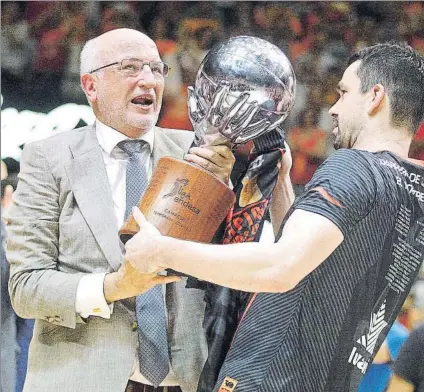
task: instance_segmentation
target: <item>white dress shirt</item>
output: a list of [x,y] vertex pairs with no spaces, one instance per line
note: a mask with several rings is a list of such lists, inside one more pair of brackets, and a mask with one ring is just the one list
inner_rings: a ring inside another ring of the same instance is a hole
[[[124,218],[126,206],[126,168],[128,157],[126,153],[116,146],[119,142],[128,139],[128,137],[117,131],[96,120],[96,135],[101,149],[112,194],[113,203],[117,221],[117,232],[124,223]],[[99,316],[105,318],[110,318],[113,308],[113,304],[108,305],[104,297],[104,280],[106,273],[94,273],[84,276],[80,281],[77,289],[76,300],[76,311],[81,317],[86,318],[90,316]],[[143,147],[141,159],[145,164],[147,175],[150,180],[152,172],[152,155],[154,139],[154,132],[151,130],[139,138],[147,142]],[[140,374],[139,369],[138,356],[135,352],[135,359],[130,379],[145,384],[152,384]],[[173,386],[178,385],[178,381],[175,376],[170,365],[170,372],[161,384],[161,386]]]

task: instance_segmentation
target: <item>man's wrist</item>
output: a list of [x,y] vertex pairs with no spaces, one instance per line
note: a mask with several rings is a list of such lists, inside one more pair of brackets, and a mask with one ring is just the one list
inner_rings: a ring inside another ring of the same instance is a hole
[[118,286],[118,272],[113,272],[105,275],[104,282],[104,288],[103,286],[105,300],[109,304],[121,299],[119,295],[120,294]]
[[158,252],[157,265],[165,269],[169,268],[170,269],[174,269],[174,265],[173,260],[176,259],[180,259],[177,257],[171,257],[178,252],[178,243],[180,240],[171,237],[165,236],[160,236],[160,246],[158,246]]
[[278,181],[282,183],[284,183],[291,182],[290,173],[290,168],[289,170],[285,169],[281,169],[278,176]]
[[106,274],[104,281],[104,294],[106,302],[109,303],[135,296],[140,293],[136,289],[131,283],[128,278],[130,275],[129,269],[133,268],[130,263],[124,261],[118,271]]

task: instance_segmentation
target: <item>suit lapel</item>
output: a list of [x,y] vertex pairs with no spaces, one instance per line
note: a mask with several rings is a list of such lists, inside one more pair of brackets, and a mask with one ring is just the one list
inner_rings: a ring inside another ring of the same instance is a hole
[[[70,146],[74,159],[65,166],[72,190],[80,210],[92,232],[105,257],[115,271],[120,267],[121,254],[117,232],[117,225],[111,191],[100,147],[93,127],[85,132],[83,137]],[[177,158],[183,158],[184,150],[174,142],[155,126],[155,137],[153,149],[153,167],[155,168],[159,159],[165,156],[169,156]]]
[[154,129],[155,135],[153,150],[153,168],[156,167],[159,159],[166,156],[170,156],[176,158],[183,158],[185,151],[184,153],[183,149],[174,142],[168,137],[159,128],[155,127]]
[[71,187],[80,210],[92,232],[105,257],[113,269],[116,270],[120,267],[121,255],[117,231],[117,224],[111,191],[100,147],[93,127],[83,134],[85,135],[78,142],[70,146],[74,158],[70,163],[66,165],[66,171],[70,181]]

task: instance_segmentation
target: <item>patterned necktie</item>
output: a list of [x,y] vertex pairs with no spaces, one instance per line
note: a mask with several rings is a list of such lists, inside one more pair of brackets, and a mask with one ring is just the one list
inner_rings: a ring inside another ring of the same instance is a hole
[[[164,299],[161,285],[156,285],[147,292],[136,297],[136,314],[139,343],[139,354],[140,372],[145,377],[157,388],[169,372],[169,356],[168,351],[167,328]],[[126,203],[125,218],[132,213],[132,208],[137,205],[141,197],[147,188],[148,180],[144,164],[141,160],[141,151],[145,142],[140,140],[124,140],[117,145],[129,155],[126,172]]]

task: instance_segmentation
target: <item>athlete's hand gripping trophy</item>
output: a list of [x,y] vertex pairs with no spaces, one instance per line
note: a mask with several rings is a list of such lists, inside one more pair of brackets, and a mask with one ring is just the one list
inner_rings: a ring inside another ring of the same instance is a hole
[[[195,132],[194,146],[228,145],[232,147],[241,144],[273,130],[282,131],[279,126],[287,116],[294,102],[294,94],[296,81],[293,69],[285,54],[273,44],[258,38],[246,36],[230,38],[217,45],[206,55],[199,68],[194,87],[189,87],[189,98],[188,102],[190,118]],[[167,157],[160,160],[144,196],[138,205],[148,221],[154,224],[162,234],[184,239],[202,242],[210,242],[213,236],[235,201],[234,191],[209,172],[190,163],[176,159]],[[121,238],[125,242],[138,231],[138,226],[131,215],[120,231]]]

